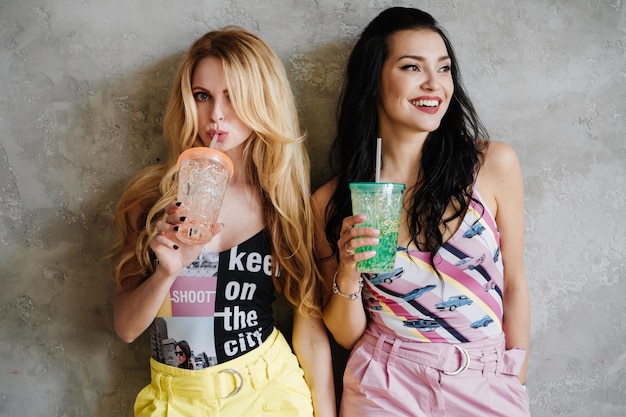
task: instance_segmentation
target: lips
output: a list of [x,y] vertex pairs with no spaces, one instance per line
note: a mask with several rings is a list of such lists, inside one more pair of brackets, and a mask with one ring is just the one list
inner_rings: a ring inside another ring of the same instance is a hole
[[414,99],[410,100],[411,105],[412,105],[419,110],[429,114],[433,114],[437,112],[442,101],[442,99],[438,97],[419,97]]
[[220,130],[216,129],[212,129],[208,131],[207,134],[209,138],[213,138],[216,134],[220,136],[218,137],[221,137],[227,134],[227,132]]

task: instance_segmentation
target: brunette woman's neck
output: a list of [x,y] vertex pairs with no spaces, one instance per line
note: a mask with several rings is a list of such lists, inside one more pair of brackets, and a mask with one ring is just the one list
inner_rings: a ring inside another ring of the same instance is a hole
[[413,140],[393,140],[383,141],[382,150],[381,177],[381,181],[403,183],[410,187],[416,183],[421,161],[422,148],[424,141],[417,139]]

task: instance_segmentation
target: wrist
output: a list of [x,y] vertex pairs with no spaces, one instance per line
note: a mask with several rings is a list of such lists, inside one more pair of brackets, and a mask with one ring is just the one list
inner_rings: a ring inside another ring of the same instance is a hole
[[152,275],[152,278],[155,278],[160,281],[169,282],[173,282],[178,276],[183,269],[173,271],[161,264],[158,264]]
[[356,288],[356,290],[352,292],[348,293],[341,291],[337,282],[337,278],[340,271],[336,271],[333,277],[333,285],[332,289],[333,293],[341,296],[348,299],[353,300],[360,298],[363,286],[363,279],[360,274],[356,282],[358,286],[354,286],[350,289]]

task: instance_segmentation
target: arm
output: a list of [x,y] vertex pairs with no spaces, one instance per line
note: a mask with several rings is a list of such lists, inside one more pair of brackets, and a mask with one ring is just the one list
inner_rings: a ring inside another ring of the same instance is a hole
[[[157,224],[157,229],[163,233],[157,235],[150,241],[150,246],[159,262],[153,274],[143,281],[140,285],[128,290],[121,290],[117,292],[114,303],[114,323],[115,331],[122,340],[129,344],[144,332],[154,319],[167,295],[172,284],[181,271],[198,256],[204,245],[187,245],[180,242],[176,237],[175,227],[180,223],[175,206],[170,206],[166,222],[160,220]],[[132,271],[134,262],[130,262],[124,268],[123,275],[131,279],[135,279],[136,272]],[[213,225],[213,235],[221,230],[222,225]]]
[[115,330],[118,335],[124,342],[129,343],[133,342],[139,335],[141,335],[154,319],[166,296],[176,276],[167,272],[159,265],[153,274],[135,289],[117,292],[114,303],[114,324]]
[[[492,142],[489,147],[485,163],[489,177],[489,183],[494,192],[496,211],[496,220],[501,238],[501,253],[504,266],[503,316],[503,328],[506,339],[506,348],[510,349],[514,347],[529,349],[530,341],[530,312],[529,297],[524,267],[524,196],[522,175],[519,160],[514,150],[504,143]],[[519,377],[521,382],[525,384],[528,354]]]
[[310,316],[305,316],[296,312],[294,318],[292,342],[294,350],[303,369],[305,378],[312,394],[315,417],[335,417],[336,409],[332,361],[328,336],[322,319]]
[[[325,231],[326,220],[325,215],[325,210],[334,188],[334,182],[330,181],[314,193],[312,203],[315,222],[315,230],[316,254],[320,271],[329,288],[333,288],[333,276],[339,290],[345,294],[351,294],[359,291],[358,279],[360,275],[356,268],[356,261],[375,256],[373,251],[358,253],[348,253],[345,249],[348,244],[348,249],[353,250],[358,246],[378,244],[377,231],[362,228],[355,230],[352,226],[363,221],[363,216],[351,216],[344,219],[338,244],[339,250],[339,260],[332,255],[332,249],[326,238]],[[324,322],[337,342],[346,349],[351,349],[364,332],[367,323],[367,319],[360,296],[353,301],[332,292],[326,296],[327,300],[324,307]],[[370,236],[366,238],[354,239],[357,233],[361,236]]]

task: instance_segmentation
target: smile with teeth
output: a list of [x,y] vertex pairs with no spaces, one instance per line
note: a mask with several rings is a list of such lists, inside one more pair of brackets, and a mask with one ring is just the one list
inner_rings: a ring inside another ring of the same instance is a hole
[[423,100],[419,99],[421,100],[412,100],[411,103],[413,106],[422,107],[438,107],[440,101],[436,100]]

